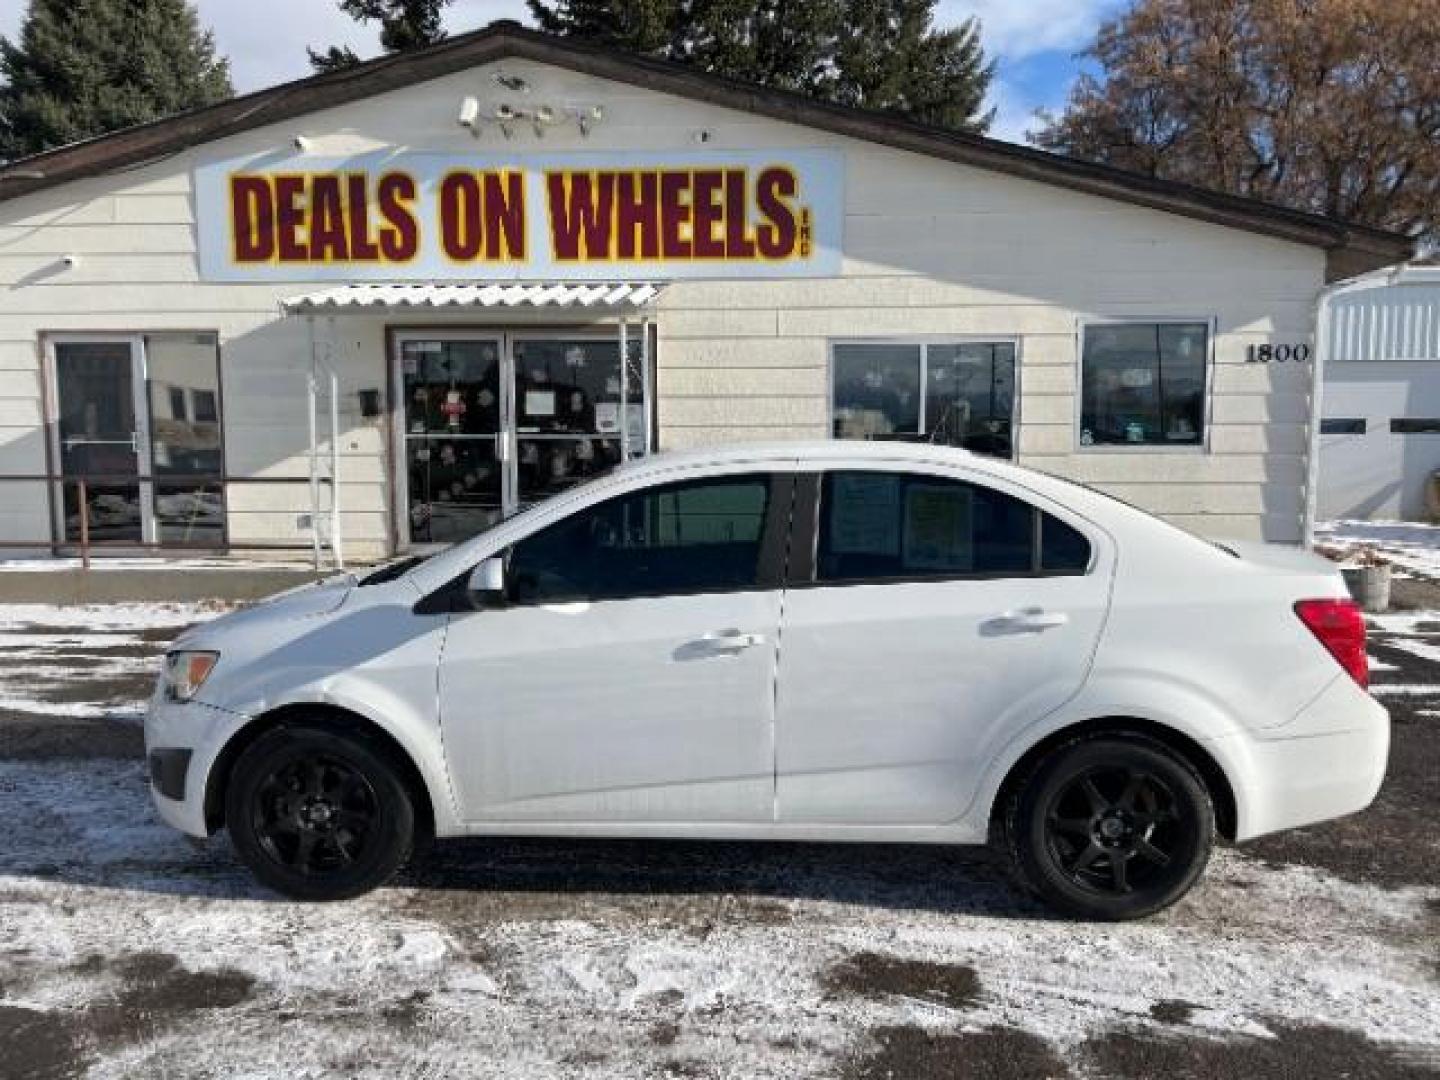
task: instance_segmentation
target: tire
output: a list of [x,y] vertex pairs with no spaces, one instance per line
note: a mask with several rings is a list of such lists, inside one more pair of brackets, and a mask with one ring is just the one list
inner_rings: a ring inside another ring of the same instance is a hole
[[1053,908],[1069,916],[1098,921],[1119,921],[1146,917],[1173,904],[1188,892],[1207,865],[1215,835],[1214,809],[1208,790],[1194,768],[1162,743],[1140,736],[1115,735],[1085,738],[1062,745],[1045,756],[1013,794],[1005,811],[1003,836],[1013,867],[1024,884]]
[[411,791],[382,748],[362,736],[342,734],[320,724],[287,724],[261,735],[235,762],[225,794],[225,823],[237,853],[261,883],[290,898],[305,901],[335,901],[351,898],[385,884],[410,857],[415,840],[416,820]]

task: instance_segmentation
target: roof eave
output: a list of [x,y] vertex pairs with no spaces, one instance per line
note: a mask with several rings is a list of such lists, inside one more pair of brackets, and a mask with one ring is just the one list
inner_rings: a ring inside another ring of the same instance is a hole
[[542,34],[509,22],[499,22],[421,50],[384,56],[338,72],[321,74],[39,154],[0,167],[0,202],[59,184],[154,161],[202,144],[503,59],[526,59],[662,93],[672,94],[890,147],[1321,248],[1327,251],[1327,281],[1407,259],[1414,251],[1410,238],[1251,200],[1145,176],[963,132],[932,128],[895,115],[835,105],[714,75],[674,63]]

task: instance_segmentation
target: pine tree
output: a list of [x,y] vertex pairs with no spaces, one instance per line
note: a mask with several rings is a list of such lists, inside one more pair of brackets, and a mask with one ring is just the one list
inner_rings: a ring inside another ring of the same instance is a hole
[[932,24],[936,0],[527,0],[533,16],[542,30],[696,65],[706,71],[858,107],[892,110],[919,121],[957,129],[985,131],[994,113],[982,107],[995,68],[985,61],[977,22],[972,18],[954,28],[938,29]]
[[196,12],[187,0],[31,0],[17,43],[0,38],[0,159],[13,159],[228,98],[233,94],[227,61],[216,54],[212,33],[201,29]]
[[[340,0],[339,8],[352,18],[363,23],[376,22],[380,24],[380,43],[385,52],[400,52],[436,43],[446,37],[442,22],[442,9],[454,0]],[[361,61],[349,47],[332,47],[322,52],[307,48],[311,66],[319,73],[353,66]]]

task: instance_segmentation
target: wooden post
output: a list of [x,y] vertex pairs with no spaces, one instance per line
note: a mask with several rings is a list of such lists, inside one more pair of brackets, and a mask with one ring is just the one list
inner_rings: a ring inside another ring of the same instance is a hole
[[82,566],[86,570],[90,569],[89,537],[88,496],[88,486],[85,478],[81,477],[78,481],[78,492],[80,523],[80,542]]

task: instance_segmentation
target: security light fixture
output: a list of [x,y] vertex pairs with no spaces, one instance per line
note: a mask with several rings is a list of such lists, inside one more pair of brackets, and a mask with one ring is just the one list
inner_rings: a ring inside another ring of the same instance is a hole
[[480,105],[478,99],[473,96],[466,96],[461,101],[457,119],[458,124],[470,131],[472,135],[478,136],[480,132]]
[[313,148],[314,144],[312,139],[302,134],[296,134],[292,139],[292,144],[295,150],[300,153],[309,153]]
[[501,103],[493,109],[492,117],[499,125],[505,137],[509,139],[512,135],[512,124],[523,116],[522,111],[507,103]]
[[543,138],[544,128],[554,124],[558,121],[557,113],[551,106],[542,105],[535,108],[531,116],[533,129],[537,138]]
[[588,136],[590,128],[603,120],[605,115],[603,106],[596,104],[588,105],[570,105],[566,107],[566,113],[576,124],[582,136]]

